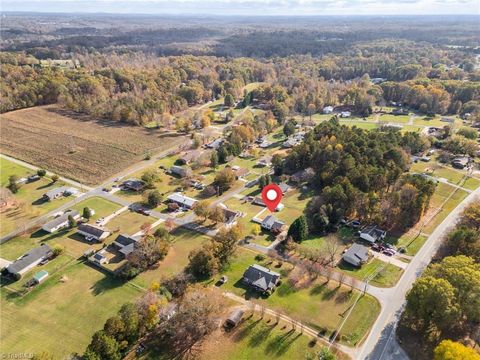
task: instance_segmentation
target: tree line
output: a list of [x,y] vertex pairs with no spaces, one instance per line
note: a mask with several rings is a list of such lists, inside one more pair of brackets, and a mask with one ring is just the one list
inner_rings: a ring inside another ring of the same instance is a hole
[[416,339],[413,344],[406,345],[407,349],[414,350],[417,356],[421,347],[424,354],[423,358],[430,358],[433,351],[435,360],[460,359],[479,359],[480,355],[476,351],[471,349],[478,341],[478,324],[480,320],[480,205],[478,200],[464,210],[456,227],[448,233],[442,246],[433,261],[422,275],[413,285],[407,296],[407,304],[400,323],[399,334],[401,338]]

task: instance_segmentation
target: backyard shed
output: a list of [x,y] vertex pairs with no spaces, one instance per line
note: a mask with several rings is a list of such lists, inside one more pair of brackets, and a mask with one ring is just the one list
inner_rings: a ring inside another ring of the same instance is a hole
[[243,317],[244,313],[244,311],[240,309],[235,309],[237,310],[232,311],[229,315],[225,322],[225,325],[228,327],[232,328],[237,326],[241,321]]

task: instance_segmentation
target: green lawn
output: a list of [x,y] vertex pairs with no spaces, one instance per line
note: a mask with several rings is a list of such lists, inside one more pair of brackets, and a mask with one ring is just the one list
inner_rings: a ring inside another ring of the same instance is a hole
[[396,236],[387,236],[386,241],[391,244],[396,246],[398,248],[402,247],[406,249],[406,255],[414,256],[423,245],[427,239],[427,236],[415,232],[413,235],[408,234],[404,234],[400,237]]
[[157,220],[151,217],[127,210],[127,211],[122,213],[111,220],[107,222],[106,227],[113,232],[120,234],[127,234],[132,235],[139,231],[141,226],[146,223],[152,224]]
[[464,183],[462,185],[463,188],[470,190],[474,190],[480,186],[480,180],[476,178],[474,178],[468,177]]
[[403,125],[403,128],[401,130],[402,133],[409,132],[420,132],[423,128],[423,127],[415,125]]
[[19,178],[24,177],[28,175],[36,173],[36,171],[27,168],[4,158],[0,157],[0,187],[4,187],[8,184],[10,175],[15,175]]
[[[414,124],[417,125],[433,127],[439,127],[441,128],[447,125],[451,125],[450,123],[441,121],[441,117],[435,117],[431,118],[423,116],[419,116],[414,119]],[[456,119],[454,125],[454,126],[458,124],[458,119]]]
[[[439,178],[445,178],[449,182],[456,185],[460,185],[461,181],[462,181],[466,174],[460,171],[455,170],[451,168],[442,166],[431,162],[426,163],[424,162],[420,162],[412,164],[411,170],[417,172],[425,172],[430,175]],[[471,186],[475,184],[479,185],[480,181],[473,178],[469,185]]]
[[[107,318],[116,314],[121,305],[138,297],[141,293],[137,288],[105,275],[101,271],[86,264],[75,261],[71,265],[54,274],[28,294],[22,298],[11,297],[6,291],[2,291],[1,300],[1,315],[2,351],[6,353],[38,353],[42,351],[46,351],[54,355],[56,359],[66,358],[73,352],[82,353],[89,342],[94,332],[102,328]],[[65,281],[59,281],[63,276]]]
[[85,200],[73,206],[72,208],[80,212],[80,214],[83,214],[83,209],[86,207],[93,209],[95,213],[91,218],[91,220],[97,220],[98,218],[105,217],[120,209],[122,207],[117,204],[99,197],[93,197]]
[[448,215],[468,194],[466,191],[457,189],[453,187],[446,184],[439,184],[431,200],[431,206],[440,207],[449,194],[453,193],[452,197],[444,204],[440,212],[433,217],[433,218],[426,226],[422,231],[426,233],[431,233]]
[[385,114],[381,114],[379,117],[379,121],[381,122],[400,123],[408,123],[409,119],[410,119],[410,115],[401,115]]
[[352,127],[355,126],[362,129],[368,130],[372,130],[378,128],[378,124],[369,122],[361,121],[363,120],[357,121],[345,121],[340,120],[340,122],[343,126],[344,125]]
[[382,261],[378,259],[374,258],[366,264],[359,268],[351,265],[343,261],[340,262],[338,266],[339,269],[348,275],[359,279],[364,280],[368,277],[376,272],[376,270],[384,266],[386,267],[377,274],[370,282],[370,284],[379,287],[391,287],[395,285],[403,273],[403,269],[391,264],[387,264]]
[[[328,337],[342,320],[343,316],[348,310],[357,292],[353,292],[345,286],[339,286],[332,281],[328,285],[320,281],[316,282],[310,287],[298,290],[293,288],[289,283],[286,277],[291,268],[289,264],[284,263],[280,268],[277,263],[269,260],[261,261],[255,260],[255,254],[240,248],[236,257],[229,268],[225,273],[230,280],[221,288],[235,293],[248,299],[256,299],[259,303],[263,303],[268,307],[282,312],[322,332]],[[346,323],[340,335],[342,343],[353,345],[362,339],[375,320],[381,307],[374,298],[368,295],[360,298],[356,309]],[[253,263],[258,263],[282,274],[284,278],[281,286],[268,298],[261,297],[257,293],[247,290],[240,281],[244,271]]]
[[[357,236],[354,230],[345,226],[340,228],[338,232],[335,234],[338,240],[339,248],[339,254],[346,248],[346,246],[355,240]],[[326,249],[326,236],[320,236],[312,235],[297,245],[299,249],[303,249],[322,250]]]
[[53,185],[49,178],[44,178],[31,183],[23,184],[17,193],[12,195],[16,205],[1,213],[0,216],[0,235],[7,234],[23,224],[37,217],[49,212],[62,205],[74,199],[73,195],[69,197],[64,197],[50,201],[45,201],[41,200],[43,194],[52,189],[66,185],[63,182],[59,181]]
[[306,354],[310,353],[314,354],[320,350],[319,344],[312,348],[309,344],[311,339],[298,331],[293,331],[290,325],[285,324],[281,322],[277,324],[275,319],[266,316],[260,320],[260,316],[257,312],[253,317],[248,318],[233,331],[229,333],[223,331],[219,334],[216,334],[208,340],[200,357],[201,360],[224,360],[279,359],[304,360]]

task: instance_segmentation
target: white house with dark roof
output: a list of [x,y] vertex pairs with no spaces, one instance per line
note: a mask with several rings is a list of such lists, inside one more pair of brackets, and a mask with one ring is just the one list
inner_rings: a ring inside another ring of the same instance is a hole
[[70,187],[62,186],[50,190],[48,191],[43,195],[43,199],[47,201],[50,201],[61,197],[65,195],[65,193],[69,188]]
[[253,289],[264,293],[269,294],[273,292],[278,284],[280,279],[280,274],[272,271],[269,269],[259,265],[255,264],[250,266],[244,273],[242,278],[242,282]]
[[132,253],[135,248],[137,241],[138,240],[128,235],[122,234],[121,234],[117,236],[117,237],[113,242],[113,243],[117,248],[124,258],[125,258],[131,253]]
[[282,231],[282,230],[285,225],[285,223],[277,219],[272,215],[268,215],[260,224],[263,229],[270,231]]
[[110,230],[102,226],[97,225],[93,224],[86,223],[84,224],[80,224],[78,227],[78,233],[82,235],[86,238],[90,238],[100,242],[102,241],[111,234]]
[[383,240],[386,236],[386,231],[380,229],[375,226],[369,226],[359,231],[359,234],[360,238],[370,243],[375,243],[376,241]]
[[102,265],[108,262],[108,259],[100,252],[98,252],[94,254],[90,259],[93,263],[95,263],[99,265]]
[[72,216],[74,220],[78,220],[81,217],[78,211],[74,210],[71,210],[67,211],[63,214],[44,224],[42,227],[43,230],[49,233],[53,233],[61,229],[66,228],[69,226],[69,216]]

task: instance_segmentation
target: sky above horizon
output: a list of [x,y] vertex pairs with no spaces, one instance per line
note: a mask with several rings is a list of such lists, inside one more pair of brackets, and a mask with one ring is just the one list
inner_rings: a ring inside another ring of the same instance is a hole
[[59,12],[117,13],[132,14],[193,14],[202,15],[206,14],[219,15],[368,15],[427,15],[480,14],[480,0],[344,0],[340,1],[328,0],[198,0],[77,0],[1,0],[1,11]]

